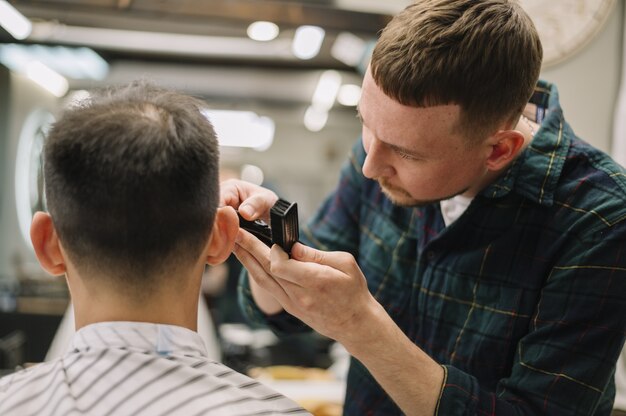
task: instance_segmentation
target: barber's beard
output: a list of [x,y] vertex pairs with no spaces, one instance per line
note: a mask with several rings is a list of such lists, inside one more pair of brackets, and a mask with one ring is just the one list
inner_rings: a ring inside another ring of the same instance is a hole
[[419,200],[412,197],[410,193],[403,188],[389,184],[384,178],[378,178],[376,179],[380,186],[382,191],[389,200],[394,204],[403,207],[421,207],[437,203],[443,200],[450,199],[458,195],[465,193],[469,188],[466,188],[449,196],[431,200]]

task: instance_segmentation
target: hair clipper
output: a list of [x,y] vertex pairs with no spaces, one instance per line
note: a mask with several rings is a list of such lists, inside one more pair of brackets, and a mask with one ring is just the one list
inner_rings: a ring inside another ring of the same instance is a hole
[[270,226],[262,220],[251,221],[244,219],[238,212],[239,218],[239,226],[252,234],[269,247],[277,243],[283,250],[289,254],[294,243],[298,241],[299,237],[299,228],[297,208],[297,203],[291,203],[283,199],[279,199],[270,210]]

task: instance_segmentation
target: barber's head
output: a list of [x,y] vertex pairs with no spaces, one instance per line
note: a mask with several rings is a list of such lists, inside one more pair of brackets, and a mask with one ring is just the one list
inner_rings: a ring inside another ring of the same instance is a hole
[[504,121],[511,121],[519,117],[538,80],[542,58],[542,46],[537,32],[531,20],[516,0],[423,0],[416,2],[397,15],[385,28],[373,52],[371,63],[371,73],[376,83],[387,95],[403,104],[424,107],[445,104],[458,104],[462,111],[459,127],[471,138],[483,138]]
[[[63,253],[87,281],[92,276],[109,279],[118,286],[142,292],[177,273],[204,255],[214,227],[219,196],[218,173],[218,145],[213,127],[201,111],[202,101],[140,82],[93,93],[88,101],[66,111],[51,129],[44,146],[44,166],[45,188],[49,213]],[[41,226],[36,216],[33,227],[36,231],[32,242],[45,268],[51,254],[42,247]],[[66,272],[61,268],[47,267],[51,273]]]
[[510,0],[422,0],[416,2],[394,17],[381,34],[364,79],[359,111],[363,126],[363,144],[367,155],[363,168],[363,175],[379,182],[383,191],[393,201],[401,205],[413,206],[427,204],[461,194],[475,193],[493,175],[505,168],[520,152],[526,141],[523,134],[514,129],[537,83],[542,59],[542,47],[533,23],[517,2]]

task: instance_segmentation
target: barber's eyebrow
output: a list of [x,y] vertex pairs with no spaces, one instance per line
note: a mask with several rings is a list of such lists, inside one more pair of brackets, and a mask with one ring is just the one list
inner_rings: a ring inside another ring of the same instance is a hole
[[399,153],[401,153],[409,155],[415,158],[420,159],[426,158],[426,156],[422,153],[415,150],[395,145],[385,142],[386,145],[393,150]]
[[[396,145],[391,144],[386,141],[382,139],[378,138],[378,140],[382,142],[387,146],[396,152],[406,154],[416,158],[425,158],[426,156],[422,153],[415,150]],[[363,125],[364,125],[362,115],[357,104],[356,111],[356,116]]]

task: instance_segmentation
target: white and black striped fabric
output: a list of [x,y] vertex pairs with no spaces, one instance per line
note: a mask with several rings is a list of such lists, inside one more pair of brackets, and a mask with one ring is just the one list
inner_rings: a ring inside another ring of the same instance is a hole
[[49,415],[186,415],[304,415],[308,413],[291,400],[250,378],[207,358],[205,347],[197,333],[182,327],[167,325],[131,322],[105,322],[86,326],[75,333],[69,352],[59,359],[43,363],[0,379],[0,415],[38,416]]

